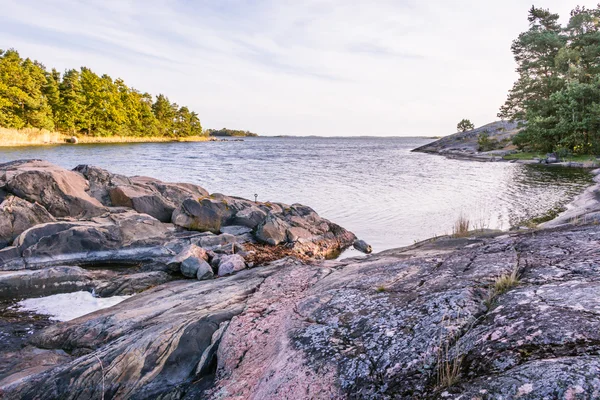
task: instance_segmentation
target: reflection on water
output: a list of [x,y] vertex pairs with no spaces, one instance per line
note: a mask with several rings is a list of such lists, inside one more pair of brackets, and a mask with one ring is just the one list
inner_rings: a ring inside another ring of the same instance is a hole
[[108,145],[88,145],[16,148],[0,149],[0,162],[25,158],[42,158],[71,169],[79,164],[94,164],[126,175],[147,175],[169,181],[182,181],[200,184],[210,191],[251,198],[257,193],[261,201],[297,202],[309,205],[322,215],[351,230],[372,245],[375,251],[411,244],[415,241],[451,232],[454,221],[462,212],[477,227],[506,229],[525,220],[542,215],[564,204],[591,182],[591,176],[583,170],[504,163],[482,163],[447,159],[438,156],[409,152],[413,148],[426,144],[428,139],[412,138],[254,138],[239,142],[164,143]]

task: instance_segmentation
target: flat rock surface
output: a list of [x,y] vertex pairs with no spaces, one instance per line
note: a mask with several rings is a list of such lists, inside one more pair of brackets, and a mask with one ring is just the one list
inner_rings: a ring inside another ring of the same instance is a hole
[[[44,398],[100,397],[102,376],[99,358],[105,368],[105,394],[110,398],[190,398],[233,399],[359,398],[364,399],[469,398],[495,399],[596,398],[600,392],[600,336],[597,328],[600,322],[600,228],[594,224],[480,238],[442,238],[356,260],[330,261],[307,264],[288,259],[214,280],[167,283],[141,293],[109,309],[45,328],[27,342],[34,348],[66,352],[74,358],[58,361],[56,366],[0,386],[5,399],[27,398],[35,393]],[[519,280],[501,292],[494,289],[498,277],[516,272]],[[452,374],[443,373],[449,366],[455,366]]]

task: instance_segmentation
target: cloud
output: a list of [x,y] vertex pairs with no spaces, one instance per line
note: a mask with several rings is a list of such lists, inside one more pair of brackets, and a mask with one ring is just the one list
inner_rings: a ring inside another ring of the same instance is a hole
[[[159,0],[81,1],[73,0],[4,0],[0,17],[0,48],[16,48],[25,56],[37,59],[47,66],[61,70],[85,65],[100,73],[122,78],[130,85],[153,94],[164,93],[179,104],[186,104],[199,113],[205,127],[227,127],[250,130],[266,134],[365,135],[436,135],[452,133],[458,120],[467,117],[479,125],[492,121],[515,78],[510,42],[527,27],[527,11],[530,5],[518,0],[494,3],[469,0],[416,2],[411,0],[347,2],[343,0],[312,0],[299,2],[290,0],[225,0],[215,1]],[[566,16],[570,5],[565,1],[547,0],[544,5]]]

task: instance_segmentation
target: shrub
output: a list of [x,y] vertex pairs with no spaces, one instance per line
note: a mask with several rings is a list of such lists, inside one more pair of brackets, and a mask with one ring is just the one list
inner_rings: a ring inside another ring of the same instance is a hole
[[497,149],[500,147],[500,143],[496,140],[489,137],[489,132],[485,131],[478,135],[478,141],[479,151],[489,151]]

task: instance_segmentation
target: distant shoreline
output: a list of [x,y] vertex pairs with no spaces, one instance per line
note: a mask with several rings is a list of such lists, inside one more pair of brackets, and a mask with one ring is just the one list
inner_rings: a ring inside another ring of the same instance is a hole
[[15,130],[11,129],[0,128],[0,148],[5,147],[18,147],[72,144],[68,141],[73,137],[77,138],[77,144],[109,144],[132,143],[193,142],[215,141],[218,140],[207,136],[195,136],[175,138],[171,137],[155,136],[144,136],[140,137],[132,136],[114,136],[106,137],[84,136],[76,136],[68,135],[56,132],[34,129]]

